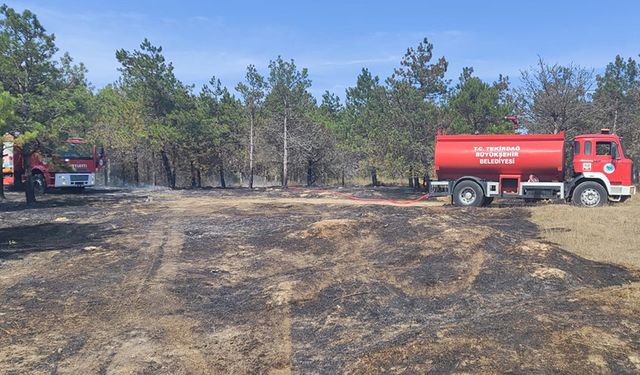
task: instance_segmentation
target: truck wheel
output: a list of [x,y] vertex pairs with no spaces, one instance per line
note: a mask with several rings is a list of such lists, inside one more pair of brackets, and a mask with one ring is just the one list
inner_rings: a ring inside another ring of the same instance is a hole
[[463,181],[455,186],[453,197],[454,205],[461,207],[478,207],[482,205],[484,201],[484,195],[482,189],[478,184],[473,181]]
[[590,181],[586,181],[577,186],[573,193],[572,200],[574,205],[585,207],[596,207],[604,205],[608,200],[608,194],[603,186],[596,182]]
[[34,192],[39,195],[44,194],[46,190],[46,185],[44,177],[41,173],[35,173],[33,176],[33,184]]

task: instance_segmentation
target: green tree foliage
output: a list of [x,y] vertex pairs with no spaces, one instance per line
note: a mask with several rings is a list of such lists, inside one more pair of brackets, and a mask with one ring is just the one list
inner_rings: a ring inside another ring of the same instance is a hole
[[303,103],[302,114],[298,118],[298,124],[291,133],[293,164],[298,167],[294,169],[298,180],[306,179],[306,186],[312,186],[318,179],[326,180],[331,176],[336,176],[340,168],[339,164],[340,160],[336,157],[336,132],[339,125],[341,107],[336,97],[332,98],[332,109],[328,108],[327,95],[323,100],[323,104],[317,106],[315,100],[309,95]]
[[21,135],[15,140],[22,148],[25,161],[25,172],[27,179],[26,199],[29,204],[35,202],[35,196],[32,186],[32,173],[30,163],[31,156],[34,152],[53,148],[60,138],[75,132],[79,123],[85,123],[91,96],[85,77],[86,70],[82,64],[74,66],[70,56],[66,53],[59,63],[53,59],[58,51],[53,34],[48,34],[35,15],[28,10],[19,13],[4,4],[0,9],[0,81],[4,87],[16,99],[15,108],[16,120],[11,129]]
[[328,91],[325,91],[322,96],[322,101],[319,107],[320,111],[331,119],[335,122],[337,122],[343,109],[339,96],[335,94]]
[[473,68],[465,67],[460,77],[459,82],[452,91],[447,102],[447,108],[451,118],[451,132],[459,134],[494,134],[513,133],[513,124],[505,120],[505,117],[513,113],[512,105],[507,99],[507,95],[509,83],[507,78],[500,76],[497,82],[488,84],[473,75]]
[[114,85],[108,85],[97,93],[93,108],[93,127],[86,133],[89,139],[101,145],[108,155],[105,168],[105,183],[109,185],[111,172],[111,158],[120,160],[120,166],[121,176],[129,169],[133,171],[137,170],[139,163],[139,159],[149,155],[144,152],[150,148],[150,143],[143,103],[128,97],[123,89]]
[[331,137],[331,147],[328,152],[332,153],[328,159],[331,163],[325,161],[329,174],[338,179],[344,187],[346,177],[353,177],[357,175],[359,162],[358,156],[349,141],[348,127],[346,119],[346,112],[345,107],[341,102],[339,97],[335,94],[326,91],[322,96],[322,101],[318,109],[318,114],[317,121],[330,131]]
[[298,70],[293,60],[286,61],[279,57],[269,63],[269,76],[268,80],[270,92],[267,96],[267,104],[274,119],[274,123],[278,123],[282,124],[282,131],[281,135],[282,143],[282,162],[281,185],[286,188],[288,181],[288,161],[289,154],[291,133],[295,133],[300,127],[305,111],[305,107],[309,106],[313,99],[307,90],[311,85],[307,69]]
[[249,150],[248,154],[249,162],[249,188],[253,190],[254,172],[254,153],[255,143],[254,139],[255,133],[255,127],[257,123],[257,116],[262,107],[267,87],[264,77],[260,75],[254,65],[248,65],[244,83],[243,81],[236,86],[236,90],[240,93],[243,99],[247,114],[249,125]]
[[401,66],[395,70],[392,79],[398,77],[396,80],[402,81],[416,89],[425,100],[432,101],[445,94],[447,90],[448,82],[444,77],[448,67],[448,63],[445,57],[440,57],[436,63],[431,63],[433,56],[433,50],[434,46],[425,37],[414,50],[412,47],[408,48],[400,63]]
[[180,121],[181,117],[173,111],[180,111],[179,104],[188,104],[189,89],[175,77],[172,64],[166,62],[162,52],[162,47],[156,47],[146,38],[141,44],[139,50],[130,51],[120,50],[116,51],[116,58],[121,65],[120,70],[122,74],[121,84],[123,89],[131,99],[140,101],[143,105],[147,124],[146,132],[152,147],[159,152],[167,181],[167,187],[176,188],[176,159],[178,155],[181,138],[189,135],[180,131],[180,126],[185,124]]
[[409,48],[401,60],[399,68],[395,69],[394,74],[387,79],[387,96],[389,111],[387,115],[387,129],[381,134],[392,135],[386,154],[385,165],[392,175],[408,175],[412,186],[418,186],[418,176],[427,174],[433,155],[432,141],[435,136],[440,112],[436,101],[444,96],[447,90],[448,82],[444,77],[447,70],[448,64],[444,57],[440,57],[437,62],[432,63],[433,55],[433,45],[425,37],[416,48]]
[[380,84],[379,77],[373,75],[364,67],[356,80],[356,86],[346,89],[345,121],[344,125],[339,133],[342,143],[348,146],[357,157],[361,168],[370,172],[372,185],[377,187],[378,183],[377,168],[385,157],[384,148],[379,146],[379,142],[383,137],[383,127],[385,123],[384,113],[387,105],[385,88]]
[[[243,152],[244,139],[243,135],[245,132],[244,110],[240,101],[229,92],[227,88],[222,86],[220,81],[214,77],[210,81],[210,87],[203,88],[203,92],[200,97],[208,104],[208,116],[211,120],[208,131],[212,138],[216,139],[214,147],[216,158],[215,156],[221,187],[226,187],[225,175],[226,165],[233,170],[241,170],[243,165]],[[203,119],[207,122],[207,117]]]
[[338,96],[326,90],[323,94],[321,103],[313,115],[313,119],[322,133],[314,140],[317,146],[315,149],[318,150],[317,157],[308,159],[307,181],[307,185],[312,185],[318,178],[327,179],[330,177],[334,177],[340,180],[341,184],[345,186],[345,178],[348,176],[354,176],[357,169],[358,162],[356,156],[346,141],[345,128],[345,109]]
[[3,135],[11,130],[11,121],[14,115],[15,100],[8,91],[3,90],[0,86],[0,136],[5,136]]
[[624,59],[618,55],[606,68],[604,74],[596,76],[597,88],[593,96],[593,102],[595,109],[595,122],[593,130],[603,127],[608,127],[615,133],[621,136],[627,153],[637,162],[640,162],[640,65],[632,58]]

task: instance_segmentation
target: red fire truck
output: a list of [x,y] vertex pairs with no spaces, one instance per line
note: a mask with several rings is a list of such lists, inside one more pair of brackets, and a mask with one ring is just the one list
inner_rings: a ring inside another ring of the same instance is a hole
[[632,181],[632,161],[624,156],[619,137],[604,129],[598,134],[577,135],[573,141],[571,178],[565,180],[565,133],[538,135],[440,135],[436,137],[435,154],[435,170],[438,181],[431,181],[432,195],[451,196],[455,206],[476,206],[489,205],[494,198],[554,199],[569,200],[578,206],[593,207],[602,205],[610,201],[619,202],[636,193],[636,188]]
[[[47,188],[68,188],[81,189],[95,184],[95,173],[100,163],[97,157],[95,147],[80,139],[70,139],[61,143],[50,156],[45,156],[40,153],[34,153],[31,158],[31,167],[35,190],[40,193],[44,192]],[[23,157],[21,148],[12,142],[5,142],[3,156],[3,184],[7,187],[19,187],[25,182]]]

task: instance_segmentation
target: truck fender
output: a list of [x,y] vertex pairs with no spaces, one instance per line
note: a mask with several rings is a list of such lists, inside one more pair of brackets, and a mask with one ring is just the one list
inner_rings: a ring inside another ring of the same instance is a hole
[[481,188],[483,192],[483,195],[486,196],[487,194],[487,190],[486,181],[484,181],[474,176],[463,176],[454,181],[451,185],[449,191],[450,191],[452,195],[455,188],[459,183],[463,181],[470,180],[476,182]]
[[585,181],[594,181],[600,183],[606,190],[608,195],[611,196],[611,185],[609,180],[605,174],[600,172],[583,172],[572,180],[568,189],[570,193],[569,196],[573,196],[573,192],[576,186]]

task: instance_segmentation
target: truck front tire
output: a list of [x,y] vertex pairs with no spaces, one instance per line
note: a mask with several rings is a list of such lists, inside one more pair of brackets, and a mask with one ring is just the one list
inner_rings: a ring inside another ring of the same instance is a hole
[[578,206],[591,208],[601,206],[608,202],[608,194],[604,187],[598,183],[593,181],[587,181],[578,185],[575,189],[572,196],[572,203]]
[[484,204],[484,194],[482,188],[476,182],[467,180],[458,183],[454,189],[453,200],[454,205],[460,207],[478,207]]
[[33,180],[33,187],[35,194],[40,195],[44,194],[46,191],[46,184],[44,176],[40,173],[34,173],[32,178]]

